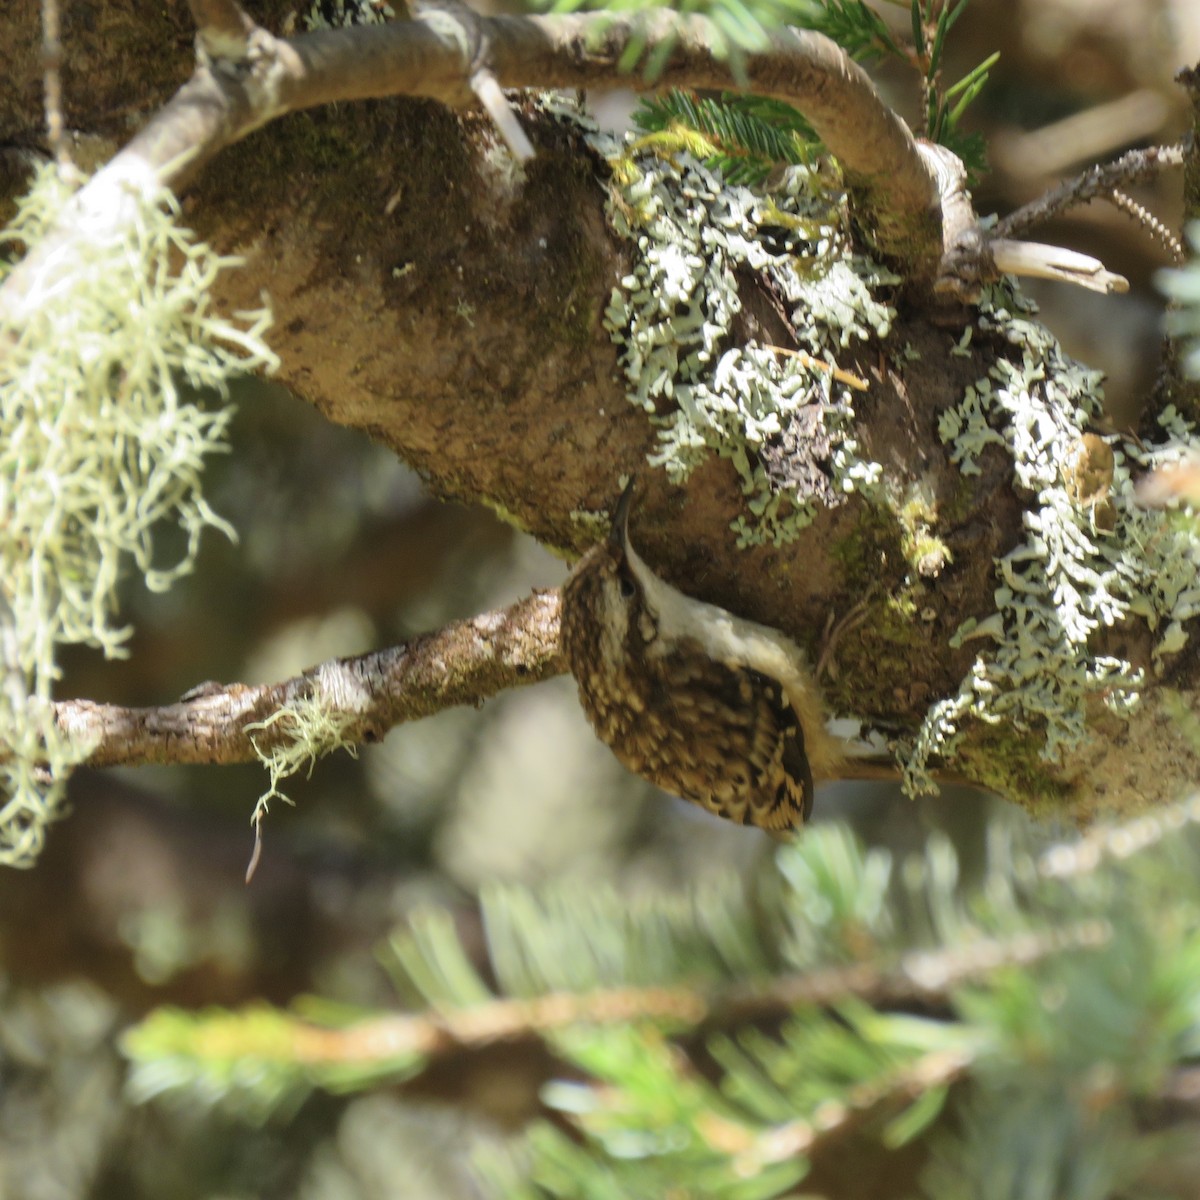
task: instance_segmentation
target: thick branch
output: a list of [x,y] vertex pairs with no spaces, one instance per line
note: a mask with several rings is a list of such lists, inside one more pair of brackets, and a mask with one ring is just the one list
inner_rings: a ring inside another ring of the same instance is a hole
[[[261,685],[204,685],[173,705],[137,709],[78,700],[59,701],[54,707],[58,727],[78,744],[92,747],[85,763],[96,766],[190,763],[225,764],[255,760],[257,754],[246,730],[293,701],[318,699],[336,712],[352,714],[354,723],[345,730],[346,741],[375,741],[394,725],[427,716],[448,707],[477,703],[503,690],[553,677],[565,669],[558,650],[558,593],[538,592],[508,607],[455,623],[403,645],[353,658],[332,660],[284,682]],[[255,741],[264,753],[287,737],[287,731],[270,726],[255,733]]]
[[[205,174],[192,216],[205,239],[250,259],[250,269],[220,280],[215,301],[226,310],[252,307],[268,281],[277,318],[271,342],[285,364],[283,381],[337,423],[365,429],[421,472],[439,494],[486,501],[565,554],[594,537],[592,517],[615,497],[616,480],[654,452],[656,432],[630,403],[600,313],[628,263],[604,220],[602,174],[554,120],[531,125],[540,153],[518,182],[505,176],[488,151],[494,140],[480,119],[457,120],[433,104],[397,103],[288,121],[230,151]],[[636,532],[638,547],[671,583],[797,637],[814,661],[825,658],[829,708],[912,730],[935,698],[952,695],[970,668],[976,648],[948,641],[965,618],[992,612],[994,565],[1022,537],[1022,499],[1013,495],[1008,460],[990,453],[964,505],[964,480],[937,438],[938,420],[1004,349],[978,338],[970,346],[902,305],[889,343],[851,341],[837,361],[872,387],[855,409],[863,456],[883,463],[902,489],[917,478],[935,499],[938,526],[954,564],[919,583],[920,619],[898,637],[884,605],[892,590],[908,596],[906,559],[858,499],[819,511],[800,548],[768,545],[736,549],[728,525],[744,509],[733,469],[715,458],[697,469],[684,502],[657,470],[648,478]],[[391,75],[408,79],[394,91],[470,102],[469,75],[460,50],[425,22],[280,40],[255,32],[249,57],[204,68],[80,196],[87,213],[104,219],[103,198],[120,207],[124,179],[180,179],[273,114],[335,98],[381,94]],[[160,723],[152,734],[126,713],[79,704],[60,713],[97,737],[96,761],[238,761],[253,753],[244,729],[322,683],[316,671],[291,692],[249,689],[221,705],[208,696],[176,709],[180,728]],[[500,82],[631,82],[612,65],[629,29],[619,21],[591,58],[582,45],[587,18],[487,21],[490,66]],[[749,61],[750,86],[823,106],[834,126],[841,102],[853,109],[858,68],[833,69],[835,51],[816,37],[788,34]],[[1071,781],[1126,779],[1132,749],[1156,766],[1124,791],[1146,805],[1169,798],[1190,765],[1148,749],[1167,727],[1148,704],[1111,746],[1113,761],[1058,773]],[[722,85],[724,68],[701,58],[703,24],[664,20],[650,30],[701,31],[681,44],[664,80]],[[745,280],[746,328],[735,336],[775,342],[771,299]],[[45,267],[53,249],[21,266],[0,293],[0,312],[36,302],[30,272]],[[179,731],[195,718],[220,727],[203,746]],[[821,629],[842,629],[860,605],[869,618],[823,648]],[[825,136],[854,170],[856,146],[841,146],[853,124]],[[471,685],[455,698],[413,710],[412,716],[491,693]],[[89,227],[82,221],[60,233],[60,262]],[[1145,640],[1124,649],[1137,666],[1149,660]],[[353,739],[387,727],[364,719]],[[133,731],[126,757],[111,750]],[[199,149],[189,164],[174,160],[188,147]],[[275,726],[254,735],[264,747]]]
[[[841,165],[883,252],[910,265],[913,276],[932,276],[941,253],[938,181],[903,121],[883,103],[867,75],[833,42],[817,33],[785,30],[773,34],[767,51],[747,56],[742,78],[715,57],[712,26],[701,18],[680,18],[663,10],[652,18],[601,14],[572,16],[469,18],[484,48],[479,56],[469,53],[471,41],[429,17],[384,25],[315,32],[290,39],[273,38],[260,29],[235,31],[238,9],[220,0],[206,0],[199,8],[220,44],[231,43],[237,52],[201,69],[120,153],[82,190],[62,226],[62,237],[116,227],[135,218],[128,193],[148,193],[163,183],[179,189],[220,150],[283,114],[335,102],[404,95],[429,97],[460,108],[475,102],[471,83],[483,64],[504,87],[651,87],[641,76],[621,71],[619,63],[634,37],[644,39],[648,49],[671,38],[674,52],[654,86],[747,90],[784,99],[803,111]],[[44,268],[61,246],[51,244],[25,259],[0,290],[0,316],[18,319],[23,305],[37,303],[38,284],[48,286]]]

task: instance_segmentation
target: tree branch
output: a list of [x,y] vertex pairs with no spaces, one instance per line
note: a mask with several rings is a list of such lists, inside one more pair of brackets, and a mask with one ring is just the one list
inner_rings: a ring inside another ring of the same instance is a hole
[[[355,115],[352,154],[327,139],[332,121],[300,118],[232,151],[205,178],[195,215],[203,237],[251,259],[252,270],[230,274],[215,302],[228,309],[253,306],[268,279],[277,318],[272,342],[286,364],[284,382],[337,423],[362,428],[417,468],[440,493],[489,501],[541,540],[565,550],[582,548],[594,528],[580,517],[610,502],[616,476],[646,459],[656,437],[643,412],[625,403],[614,350],[599,317],[622,267],[622,249],[605,224],[598,173],[551,121],[537,130],[540,154],[520,187],[497,183],[484,150],[493,140],[477,120],[461,123],[432,105],[364,105]],[[922,586],[923,615],[902,655],[880,607],[829,656],[830,708],[912,729],[935,697],[951,694],[970,666],[974,649],[948,643],[964,616],[991,611],[995,563],[1021,538],[1022,511],[1002,455],[990,456],[970,507],[962,506],[963,480],[936,435],[938,415],[960,402],[963,388],[986,374],[996,349],[979,341],[946,359],[954,338],[903,305],[892,344],[849,346],[838,361],[872,386],[856,417],[864,452],[902,480],[921,479],[948,518],[938,520],[955,566]],[[462,53],[420,21],[261,42],[244,62],[206,65],[77,198],[75,213],[112,223],[132,181],[184,180],[219,150],[279,113],[333,99],[387,93],[389,74],[408,80],[393,91],[472,103]],[[715,460],[699,468],[684,505],[657,470],[647,485],[638,546],[671,583],[797,637],[817,660],[825,617],[850,613],[867,577],[883,596],[905,584],[905,561],[881,535],[866,537],[859,501],[820,511],[799,553],[786,547],[735,548],[727,527],[741,510],[733,469]],[[291,692],[257,688],[155,711],[157,726],[121,710],[77,702],[59,711],[95,742],[94,762],[243,761],[254,755],[245,729],[322,685],[315,670]],[[500,83],[642,83],[616,71],[615,54],[629,42],[629,23],[618,20],[590,57],[586,45],[589,18],[488,20],[490,66]],[[861,72],[821,38],[788,33],[748,62],[751,88],[787,95],[806,109],[805,86],[836,128],[824,136],[854,166],[852,123],[836,133],[839,100],[851,106]],[[83,219],[62,227],[48,250],[28,257],[0,290],[0,319],[33,304],[59,268],[92,227]],[[665,17],[649,30],[688,33],[663,81],[726,86],[727,68],[702,57],[704,24]],[[1172,798],[1175,778],[1191,768],[1171,757],[1172,772],[1148,771],[1138,785],[1139,804]],[[1116,763],[1064,768],[1062,778],[1107,780],[1128,770],[1126,743],[1107,739]],[[1133,717],[1128,742],[1157,764],[1145,732],[1163,728],[1151,703]],[[452,699],[413,707],[412,716],[493,693],[471,684]],[[260,747],[286,743],[286,728],[274,726],[254,734]],[[214,731],[199,745],[189,723],[205,723]],[[1148,659],[1149,647],[1135,641],[1131,661]],[[362,737],[387,726],[361,720]],[[896,133],[901,159],[912,138]]]
[[[227,48],[227,56],[201,65],[190,80],[80,192],[60,225],[59,238],[49,238],[11,273],[0,293],[0,316],[15,322],[53,280],[49,268],[69,238],[114,230],[136,216],[129,194],[146,195],[164,184],[180,189],[220,150],[284,114],[336,102],[405,95],[430,97],[456,108],[475,103],[472,82],[484,68],[502,87],[636,88],[646,90],[680,87],[749,91],[786,100],[801,110],[839,162],[882,251],[905,265],[911,278],[933,277],[942,251],[938,171],[920,150],[907,126],[881,99],[867,74],[834,43],[818,33],[786,29],[772,34],[767,50],[745,56],[742,75],[715,57],[713,27],[703,18],[682,18],[663,9],[652,16],[597,14],[568,16],[475,18],[481,49],[472,54],[469,40],[447,27],[440,11],[385,25],[320,31],[284,40],[251,25],[231,0],[194,0],[205,48]],[[633,39],[644,40],[647,52],[670,38],[675,48],[654,85],[619,66]]]
[[61,16],[57,0],[41,0],[42,32],[43,84],[47,140],[61,171],[69,168],[70,161],[64,140],[64,125],[62,111],[62,79],[61,72],[63,57],[61,37]]
[[[1112,928],[1100,919],[1082,921],[1044,933],[1022,932],[1000,938],[982,939],[974,947],[906,953],[890,970],[866,963],[813,970],[754,984],[708,987],[680,984],[648,987],[620,986],[580,993],[554,992],[531,998],[496,998],[470,1007],[372,1018],[335,1030],[297,1021],[298,1035],[289,1048],[290,1061],[309,1064],[385,1062],[398,1056],[428,1059],[508,1041],[543,1037],[579,1024],[610,1025],[640,1020],[666,1021],[688,1027],[733,1025],[779,1017],[802,1007],[829,1007],[854,996],[879,1009],[915,1004],[945,1005],[955,989],[1005,967],[1027,967],[1068,951],[1101,949],[1111,941]],[[248,1044],[238,1050],[243,1057],[254,1057],[254,1047]]]
[[58,701],[53,707],[59,729],[79,745],[92,747],[83,763],[94,766],[194,763],[223,764],[253,761],[257,755],[288,739],[287,730],[274,725],[255,731],[253,744],[246,730],[293,701],[317,699],[331,710],[353,718],[344,735],[348,741],[375,741],[394,725],[427,716],[448,707],[477,703],[510,687],[539,682],[566,670],[558,649],[558,592],[541,590],[510,606],[451,624],[399,646],[353,658],[331,660],[286,681],[258,686],[205,684],[187,693],[179,703],[153,708],[128,708],[82,700]]
[[1098,198],[1108,198],[1115,189],[1150,179],[1165,170],[1182,167],[1185,144],[1132,150],[1110,163],[1093,166],[1011,213],[999,221],[994,232],[995,237],[1002,239],[1015,237],[1065,211]]
[[239,61],[248,55],[252,35],[263,32],[234,0],[187,0],[196,25],[201,45],[211,57]]

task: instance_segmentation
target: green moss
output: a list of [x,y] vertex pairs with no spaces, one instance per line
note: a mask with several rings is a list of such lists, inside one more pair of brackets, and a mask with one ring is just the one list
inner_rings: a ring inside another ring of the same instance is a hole
[[484,495],[476,495],[474,499],[495,514],[501,521],[522,533],[528,533],[528,525],[521,517],[506,506],[500,500]]
[[900,531],[900,548],[906,564],[915,575],[926,578],[935,577],[952,562],[952,555],[944,540],[934,532],[938,523],[937,505],[915,485],[904,500],[893,508]]
[[941,510],[944,524],[949,528],[954,528],[967,521],[975,509],[978,502],[974,488],[966,477],[960,477],[953,489],[942,500]]
[[829,552],[830,556],[840,567],[847,595],[862,594],[867,590],[878,585],[880,577],[880,563],[896,553],[898,546],[897,529],[884,507],[865,503],[858,506],[856,520],[852,529],[846,534],[832,543]]
[[830,557],[839,564],[847,583],[852,585],[865,580],[867,573],[867,562],[870,551],[874,545],[874,541],[860,523],[854,530],[834,542],[830,547]]
[[[240,212],[261,214],[273,210],[281,184],[293,194],[326,194],[335,182],[337,200],[327,207],[340,209],[351,222],[362,212],[366,195],[373,194],[373,188],[364,193],[361,173],[367,150],[358,123],[338,120],[335,113],[321,109],[291,114],[252,137],[227,149],[206,167],[203,188],[208,198],[232,197]],[[314,186],[315,176],[321,179],[320,191]]]
[[[599,315],[600,279],[610,268],[606,250],[590,237],[587,228],[572,222],[551,223],[545,248],[546,260],[555,264],[554,271],[546,273],[539,282],[546,293],[539,300],[539,318],[531,332],[536,344],[544,347],[546,357],[561,354],[564,345],[586,349],[592,345]],[[529,218],[538,222],[538,229],[547,230],[541,214],[548,210],[569,213],[585,211],[594,202],[595,186],[589,159],[581,157],[577,144],[564,145],[561,153],[552,147],[542,147],[536,165],[530,169],[528,195],[532,197]]]
[[1176,689],[1162,689],[1160,693],[1164,711],[1176,724],[1180,732],[1194,753],[1200,754],[1200,715],[1193,710],[1187,698]]
[[[862,503],[853,529],[830,546],[830,557],[840,565],[840,612],[855,612],[853,636],[838,640],[836,654],[838,669],[829,687],[836,712],[852,713],[871,711],[883,716],[879,698],[896,697],[894,716],[907,717],[908,695],[913,676],[912,657],[927,645],[927,634],[916,620],[926,601],[926,587],[913,572],[889,579],[881,566],[886,563],[900,564],[902,531],[890,506]],[[862,694],[862,681],[869,681],[870,701]]]
[[607,268],[607,261],[593,242],[583,236],[573,239],[568,253],[561,260],[571,265],[561,277],[562,304],[550,310],[552,314],[557,312],[560,317],[545,324],[546,342],[560,352],[563,346],[574,347],[583,350],[591,346],[600,315],[599,306],[595,299],[599,292],[598,281]]
[[1059,818],[1073,806],[1074,790],[1041,755],[1037,737],[1007,725],[977,724],[967,731],[956,751],[956,761],[969,777],[981,786],[1017,804],[1035,818]]
[[920,588],[910,585],[887,596],[887,607],[902,623],[905,644],[914,645],[923,644],[925,639],[917,634],[913,627],[913,619],[919,611],[919,599],[923,592]]
[[[895,592],[881,594],[868,602],[865,612],[856,622],[853,636],[839,641],[837,652],[837,672],[829,684],[829,696],[835,711],[845,713],[873,712],[878,716],[908,717],[908,693],[913,677],[912,659],[926,644],[924,635],[913,620],[918,604],[913,588],[905,587]],[[888,709],[888,698],[894,698],[894,708]]]

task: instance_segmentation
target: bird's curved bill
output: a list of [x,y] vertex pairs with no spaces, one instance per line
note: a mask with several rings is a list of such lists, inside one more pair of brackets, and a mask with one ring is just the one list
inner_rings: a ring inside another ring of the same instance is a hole
[[632,477],[625,488],[615,509],[610,533],[610,541],[619,548],[623,548],[626,543],[628,519],[631,508],[635,481]]

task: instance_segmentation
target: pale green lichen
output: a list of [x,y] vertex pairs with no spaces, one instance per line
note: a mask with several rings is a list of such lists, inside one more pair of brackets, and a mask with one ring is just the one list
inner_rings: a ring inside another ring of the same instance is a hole
[[938,508],[931,489],[923,479],[908,485],[902,494],[895,497],[889,505],[899,527],[901,551],[905,560],[916,575],[926,578],[937,577],[954,559],[944,540],[935,533],[939,521]]
[[245,731],[259,760],[269,771],[269,789],[258,798],[251,819],[255,834],[254,847],[246,875],[248,883],[257,868],[262,846],[262,828],[272,800],[277,799],[289,805],[294,802],[279,788],[283,781],[304,771],[310,776],[319,758],[342,749],[357,758],[362,716],[370,704],[370,695],[360,688],[346,688],[351,677],[345,674],[335,665],[316,668],[310,675],[311,685],[308,691],[294,695],[263,720],[246,726]]
[[[1184,622],[1200,613],[1200,555],[1194,530],[1136,502],[1130,471],[1178,460],[1194,445],[1194,431],[1170,408],[1160,418],[1163,440],[1151,446],[1091,431],[1102,414],[1101,376],[1069,360],[1050,333],[1030,316],[1034,307],[1005,285],[991,290],[980,303],[977,330],[1002,337],[1016,349],[1012,359],[999,359],[983,379],[968,387],[961,403],[943,415],[939,431],[964,475],[978,474],[981,453],[995,444],[1011,459],[1015,485],[1029,498],[1024,516],[1025,540],[997,562],[996,613],[982,621],[967,621],[952,642],[987,641],[957,693],[935,704],[926,716],[906,763],[906,784],[910,791],[930,790],[929,759],[953,757],[967,717],[1041,734],[1043,759],[1053,762],[1085,740],[1088,701],[1096,699],[1118,714],[1128,713],[1138,702],[1145,678],[1130,662],[1096,652],[1094,642],[1100,631],[1137,617],[1158,634],[1157,656],[1179,650],[1186,640]],[[1081,483],[1088,448],[1106,448],[1098,481]]]
[[[258,799],[251,821],[258,829],[268,812],[270,800],[277,799],[290,804],[290,800],[280,789],[280,783],[304,770],[309,776],[319,758],[340,749],[357,757],[357,737],[354,731],[361,720],[363,705],[347,704],[328,694],[324,688],[315,685],[309,693],[290,699],[263,720],[246,726],[246,733],[260,762],[267,768],[270,778],[269,790]],[[254,736],[265,733],[270,735],[270,741]]]
[[[608,209],[613,227],[627,240],[633,260],[631,272],[613,289],[603,322],[620,350],[630,403],[644,410],[658,430],[658,444],[649,461],[680,483],[713,454],[731,460],[740,477],[749,512],[733,523],[741,545],[790,542],[813,520],[812,499],[790,481],[769,475],[762,454],[787,436],[802,411],[828,444],[827,468],[835,493],[870,492],[881,478],[881,466],[863,458],[854,436],[853,389],[836,373],[836,353],[855,342],[887,336],[895,313],[877,294],[899,280],[879,265],[848,250],[841,196],[830,195],[826,183],[804,167],[791,168],[780,188],[767,197],[728,183],[683,150],[663,159],[651,153],[630,154],[632,144],[589,127],[590,146],[614,165]],[[736,329],[746,272],[759,276],[791,326],[805,355],[740,339]],[[577,110],[556,96],[542,100],[545,109],[588,129]]]
[[[239,325],[214,314],[208,301],[211,283],[236,260],[219,256],[178,225],[178,205],[166,192],[137,203],[136,219],[118,232],[95,231],[58,249],[57,258],[68,263],[51,285],[45,273],[35,279],[36,301],[24,303],[20,319],[0,328],[0,662],[0,864],[29,865],[42,847],[46,826],[60,808],[64,779],[88,747],[69,744],[54,725],[50,702],[59,646],[72,643],[97,647],[109,656],[121,654],[129,630],[115,622],[117,581],[131,563],[153,590],[163,590],[193,565],[202,531],[210,526],[232,533],[203,499],[200,476],[205,458],[224,447],[230,409],[195,400],[201,390],[223,395],[231,375],[275,362],[261,338],[270,320],[266,311],[243,315]],[[75,191],[51,167],[42,170],[0,242],[18,254],[38,252],[44,239],[64,236],[54,228]],[[164,521],[184,531],[184,548],[173,564],[158,561],[156,531]]]
[[607,537],[612,523],[612,514],[603,510],[572,509],[568,514],[568,519],[576,526],[584,531],[588,541],[597,542]]

